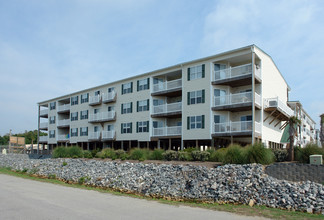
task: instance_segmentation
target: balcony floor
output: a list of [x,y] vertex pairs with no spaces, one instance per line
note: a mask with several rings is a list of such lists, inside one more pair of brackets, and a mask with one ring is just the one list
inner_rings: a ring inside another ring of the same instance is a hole
[[213,132],[212,137],[232,137],[230,136],[237,137],[252,137],[252,131],[239,131],[237,132],[228,132],[218,133],[214,133]]
[[[212,81],[213,86],[214,85],[225,85],[229,86],[236,87],[247,85],[251,85],[252,83],[252,74],[247,74],[249,75],[245,75],[231,78]],[[255,82],[256,84],[260,84],[262,80],[257,77],[255,77]]]
[[289,119],[289,115],[288,115],[285,113],[279,110],[278,108],[274,107],[268,107],[270,108],[265,108],[264,111],[270,114],[271,114],[272,117],[276,118],[281,121],[287,121]]
[[177,111],[175,112],[165,113],[151,114],[151,117],[154,118],[165,117],[172,118],[176,118],[182,115],[182,111]]
[[164,91],[152,92],[151,95],[154,96],[165,96],[170,97],[181,96],[182,94],[182,88],[175,88],[177,89],[162,90]]

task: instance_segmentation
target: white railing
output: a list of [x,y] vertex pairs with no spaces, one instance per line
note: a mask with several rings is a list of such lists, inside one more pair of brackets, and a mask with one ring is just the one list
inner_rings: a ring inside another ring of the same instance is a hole
[[89,102],[90,106],[92,104],[99,104],[101,101],[101,95],[98,95],[94,96],[90,96]]
[[261,123],[257,122],[255,122],[255,132],[262,134],[261,133]]
[[245,75],[252,74],[252,64],[246,64],[244,65],[238,66],[216,71],[214,71],[214,81],[219,80],[227,79],[236,77]]
[[156,92],[165,91],[173,89],[181,88],[182,86],[182,79],[176,79],[178,80],[174,80],[160,83],[153,85],[153,87],[152,92]]
[[214,97],[214,106],[217,107],[217,106],[230,105],[243,103],[252,102],[252,93],[250,92],[246,92],[244,93],[240,93],[227,95]]
[[89,132],[88,137],[89,140],[99,140],[100,138],[100,136],[101,132],[99,131],[95,132]]
[[62,135],[58,135],[57,140],[60,141],[68,141],[69,139],[69,134],[64,134]]
[[261,78],[261,71],[260,67],[256,68],[258,67],[255,67],[255,74],[260,80]]
[[111,101],[115,99],[116,93],[115,91],[111,91],[113,92],[106,93],[102,95],[102,100],[103,102],[107,102]]
[[252,131],[252,121],[238,121],[236,122],[232,122],[218,123],[214,123],[213,132],[216,133],[226,133],[239,132],[243,132]]
[[63,105],[59,105],[57,110],[58,112],[69,111],[70,109],[70,104],[65,104]]
[[47,115],[48,115],[48,109],[44,109],[40,110],[40,116]]
[[69,126],[70,124],[70,119],[64,119],[62,120],[58,120],[57,125],[58,127]]
[[261,105],[261,96],[259,94],[255,93],[255,103],[259,105],[260,107]]
[[264,100],[264,108],[277,108],[282,112],[286,113],[289,117],[294,115],[294,111],[280,100],[279,99],[278,97],[274,98],[269,98]]
[[48,142],[48,136],[39,136],[39,142]]
[[168,113],[177,112],[182,110],[182,102],[176,102],[178,103],[164,104],[156,106],[153,107],[153,110],[152,114],[159,114]]
[[182,127],[180,126],[174,126],[170,127],[165,127],[157,128],[153,128],[153,136],[172,136],[181,135],[181,133]]
[[107,121],[112,120],[115,118],[115,111],[108,111],[110,112],[106,111],[108,112],[103,112],[95,114],[90,114],[89,117],[88,121],[91,122]]
[[40,129],[44,128],[48,128],[48,122],[44,122],[40,123],[40,127],[39,125]]
[[103,140],[108,139],[114,139],[115,135],[115,131],[102,131],[102,138]]

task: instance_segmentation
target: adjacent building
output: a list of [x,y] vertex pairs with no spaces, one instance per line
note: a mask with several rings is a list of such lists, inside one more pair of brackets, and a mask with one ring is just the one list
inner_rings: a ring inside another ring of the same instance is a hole
[[[262,142],[268,147],[276,148],[284,146],[280,141],[283,133],[282,125],[295,113],[288,105],[290,87],[270,56],[255,45],[252,45],[211,56],[183,63],[161,69],[58,97],[38,103],[39,109],[38,117],[39,121],[39,130],[48,131],[48,136],[39,137],[39,144],[48,144],[51,149],[56,146],[77,144],[85,149],[108,147],[127,149],[136,147],[174,149],[182,149],[188,147],[223,147],[233,143],[238,143],[243,145],[256,142]],[[309,125],[306,132],[311,130]]]

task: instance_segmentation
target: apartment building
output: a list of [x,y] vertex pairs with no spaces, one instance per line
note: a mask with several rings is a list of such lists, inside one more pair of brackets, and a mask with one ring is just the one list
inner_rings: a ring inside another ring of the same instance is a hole
[[85,149],[108,147],[127,149],[136,147],[147,148],[182,149],[188,147],[224,147],[232,143],[238,143],[243,145],[260,141],[269,147],[281,147],[282,125],[294,112],[287,104],[290,88],[270,56],[255,45],[252,45],[211,56],[179,64],[117,81],[37,103],[39,107],[38,117],[39,130],[48,131],[48,136],[39,137],[39,144],[48,144],[51,149],[56,146],[77,144]]
[[295,139],[295,143],[293,143],[297,146],[305,147],[308,143],[316,143],[317,136],[315,126],[316,124],[314,120],[310,117],[302,106],[302,104],[298,101],[288,101],[288,105],[294,112],[294,116],[296,116],[301,122],[301,124],[297,126],[297,135]]

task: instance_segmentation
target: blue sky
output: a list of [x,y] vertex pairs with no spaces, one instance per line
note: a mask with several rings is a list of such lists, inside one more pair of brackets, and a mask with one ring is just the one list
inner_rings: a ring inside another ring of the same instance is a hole
[[289,0],[285,1],[275,0],[220,0],[212,1],[166,0],[162,1],[144,0],[122,0],[118,1],[108,0],[59,0],[55,1],[29,0],[0,0],[0,135],[4,135],[11,129],[16,133],[37,128],[37,102],[98,85],[187,61],[254,44],[270,54],[292,89],[290,93],[290,100],[300,100],[306,110],[316,122],[319,128],[319,114],[324,113],[324,0]]

